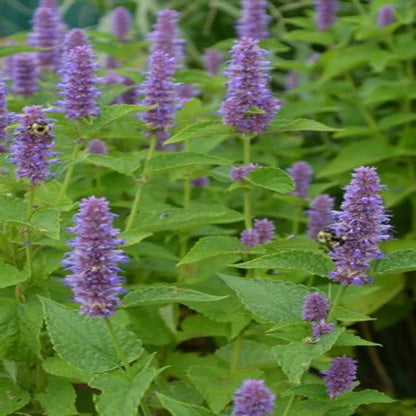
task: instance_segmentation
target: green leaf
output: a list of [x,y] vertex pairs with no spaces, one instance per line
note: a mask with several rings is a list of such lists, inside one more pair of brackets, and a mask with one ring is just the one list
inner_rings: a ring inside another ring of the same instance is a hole
[[305,250],[294,250],[286,250],[274,254],[263,256],[247,262],[236,264],[233,267],[252,269],[258,268],[273,269],[296,270],[301,270],[311,274],[315,274],[320,276],[327,277],[329,272],[333,269],[334,266],[332,261],[326,254],[319,252],[313,252]]
[[308,44],[314,43],[328,46],[334,44],[335,42],[333,35],[328,32],[312,30],[302,29],[295,29],[297,30],[292,30],[283,35],[282,39],[290,41],[298,41],[305,42]]
[[303,375],[309,368],[312,360],[322,355],[331,349],[345,328],[336,328],[333,332],[322,336],[319,342],[315,343],[306,343],[302,341],[298,342],[293,342],[286,345],[278,345],[273,347],[272,350],[282,370],[288,377],[291,382],[298,384],[300,384]]
[[337,346],[383,346],[380,344],[368,341],[352,333],[348,332],[344,332],[338,339],[336,343]]
[[58,210],[50,208],[44,209],[36,210],[33,215],[30,222],[32,226],[36,228],[38,232],[45,233],[45,235],[55,240],[60,240],[60,213]]
[[25,391],[20,390],[18,386],[14,384],[10,381],[5,379],[0,379],[0,416],[6,416],[11,414],[15,411],[25,406],[29,402],[31,398],[29,393]]
[[58,356],[54,356],[46,359],[42,361],[42,366],[44,370],[47,374],[61,378],[65,378],[82,382],[86,383],[88,381],[92,378],[93,374],[92,372],[85,371],[75,367],[68,363]]
[[275,132],[276,131],[280,132],[283,131],[339,131],[343,129],[341,129],[328,126],[320,122],[314,121],[316,120],[302,118],[293,120],[291,119],[284,119],[277,117],[276,118],[267,129],[266,134]]
[[4,195],[0,195],[0,224],[3,224],[6,220],[25,221],[26,219],[26,204],[21,200],[16,198],[10,197]]
[[192,139],[201,138],[206,138],[208,141],[210,137],[221,135],[234,135],[234,129],[221,123],[222,122],[208,120],[191,124],[187,126],[183,129],[164,142],[164,145],[181,142]]
[[207,409],[198,406],[192,405],[179,401],[173,399],[160,393],[156,393],[157,398],[159,399],[163,407],[169,411],[173,416],[216,416],[216,413],[213,413]]
[[388,254],[385,258],[374,263],[371,268],[369,272],[370,275],[380,275],[401,273],[413,270],[416,270],[416,249],[409,249],[407,250],[398,250],[394,252]]
[[365,405],[375,403],[391,403],[396,401],[385,394],[379,391],[370,389],[366,389],[358,392],[348,392],[338,397],[335,403],[336,407],[347,406],[356,406]]
[[294,394],[306,397],[310,399],[326,401],[328,400],[328,396],[326,390],[325,384],[303,384],[301,385],[295,386],[289,389],[282,393],[282,396],[286,396]]
[[14,299],[2,298],[0,301],[0,357],[18,361],[39,359],[40,355],[40,340],[39,340],[42,323],[41,305],[37,299],[30,298],[24,303],[17,303]]
[[128,293],[123,299],[123,305],[126,307],[131,307],[147,305],[160,305],[174,303],[181,303],[187,305],[194,302],[210,302],[220,300],[225,298],[225,296],[215,296],[189,289],[169,286],[160,286],[156,287],[151,287],[144,289],[139,289]]
[[154,157],[147,162],[146,171],[149,175],[161,174],[169,171],[198,166],[211,165],[230,165],[233,161],[209,155],[190,152],[165,152]]
[[200,239],[190,250],[178,264],[178,266],[197,262],[206,259],[226,254],[234,253],[243,248],[240,242],[237,238],[225,236],[208,236]]
[[236,389],[240,387],[244,380],[251,378],[260,378],[262,372],[256,369],[238,369],[230,372],[228,368],[219,366],[215,367],[197,366],[189,368],[188,376],[193,383],[205,398],[210,408],[217,414],[230,402],[232,396]]
[[30,276],[27,270],[22,271],[11,265],[3,263],[0,263],[0,288],[3,288],[16,285],[27,280]]
[[119,237],[126,240],[124,244],[123,243],[123,247],[126,247],[134,245],[139,243],[143,240],[152,235],[152,233],[150,232],[143,232],[132,230],[130,231],[121,233]]
[[347,322],[356,322],[374,320],[375,318],[370,317],[366,315],[359,313],[355,311],[349,310],[341,306],[337,307],[336,318],[338,321]]
[[246,181],[253,185],[276,192],[285,194],[290,192],[294,190],[294,183],[292,178],[287,173],[282,170],[277,168],[266,167],[262,167],[253,170],[245,177]]
[[44,48],[36,47],[25,45],[3,45],[1,46],[0,47],[0,58],[16,54],[27,52],[44,51],[50,49],[48,48]]
[[126,373],[119,371],[116,373],[97,375],[89,382],[89,385],[102,391],[101,395],[96,397],[96,407],[100,415],[105,416],[123,415],[124,416],[133,416],[137,415],[137,409],[146,391],[153,380],[163,369],[156,370],[155,368],[144,368],[139,373],[134,376],[133,380],[129,380]]
[[140,158],[136,155],[130,155],[117,157],[113,157],[108,155],[98,154],[90,154],[82,160],[82,163],[93,164],[91,165],[102,166],[108,168],[119,173],[127,176],[131,176],[140,166],[141,162]]
[[48,376],[48,384],[44,393],[39,393],[34,397],[38,400],[48,416],[70,416],[78,413],[75,406],[76,396],[74,389],[69,380],[64,380],[58,377]]
[[222,276],[222,278],[237,294],[237,295],[246,308],[262,321],[272,322],[279,326],[284,326],[301,321],[302,311],[302,307],[304,300],[304,296],[309,293],[309,289],[305,286],[293,284],[294,283],[267,279],[247,279],[228,276]]
[[[63,359],[75,367],[89,371],[98,372],[104,372],[121,366],[122,363],[116,351],[107,326],[102,318],[93,318],[81,316],[78,311],[63,306],[46,298],[41,298],[44,307],[47,329],[55,350]],[[143,351],[140,345],[140,341],[130,332],[120,327],[115,326],[114,330],[128,360],[131,361],[139,357]]]

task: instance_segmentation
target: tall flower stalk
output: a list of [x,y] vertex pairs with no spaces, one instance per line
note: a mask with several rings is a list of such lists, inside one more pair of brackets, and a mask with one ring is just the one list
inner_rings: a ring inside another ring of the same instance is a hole
[[38,91],[39,72],[34,55],[31,53],[22,53],[14,56],[11,62],[10,77],[12,80],[12,92],[16,94],[25,96],[30,95]]
[[267,15],[266,9],[267,5],[267,0],[242,0],[241,4],[242,12],[242,18],[238,20],[236,30],[239,38],[241,39],[245,37],[260,40],[267,38],[269,34],[267,27],[271,17]]
[[8,115],[6,103],[7,92],[5,82],[0,82],[0,152],[6,151],[6,128],[8,125]]

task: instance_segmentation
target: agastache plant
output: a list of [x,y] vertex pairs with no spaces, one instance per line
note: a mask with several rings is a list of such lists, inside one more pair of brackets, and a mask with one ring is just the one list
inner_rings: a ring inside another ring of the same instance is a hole
[[57,154],[50,149],[54,147],[53,136],[51,132],[52,126],[46,118],[44,112],[40,106],[29,106],[23,108],[23,113],[20,117],[20,125],[16,128],[14,141],[10,148],[11,153],[10,158],[11,162],[17,164],[16,175],[19,179],[28,178],[32,184],[37,185],[44,183],[50,174],[49,169],[50,165],[58,161],[50,158]]
[[308,321],[315,321],[326,320],[328,312],[330,306],[327,297],[317,292],[305,296],[304,301],[303,308],[303,312],[302,319]]
[[67,242],[73,249],[66,254],[62,265],[71,273],[65,278],[65,284],[72,288],[74,301],[81,304],[81,313],[91,317],[102,317],[107,318],[114,314],[120,302],[119,295],[125,292],[122,286],[123,279],[120,275],[119,263],[124,263],[128,261],[122,250],[116,247],[123,244],[124,240],[117,238],[120,231],[112,226],[115,215],[109,211],[109,202],[104,198],[97,198],[93,196],[81,200],[79,212],[74,217],[75,226],[68,229],[69,232],[77,234],[75,238]]
[[310,183],[313,175],[313,171],[311,167],[308,163],[303,161],[300,161],[293,164],[287,171],[294,181],[295,185],[295,189],[292,193],[302,199],[306,198]]
[[131,17],[129,12],[126,8],[122,7],[118,7],[113,10],[112,17],[112,31],[115,36],[122,42],[126,42],[129,40],[128,35],[131,29],[132,22]]
[[[223,116],[224,123],[235,127],[237,133],[255,133],[259,134],[265,131],[268,126],[273,120],[274,116],[281,107],[279,101],[273,97],[271,92],[267,86],[270,77],[263,72],[268,68],[268,64],[266,60],[267,52],[258,46],[258,41],[250,38],[245,38],[236,42],[231,51],[231,60],[225,75],[230,79],[227,83],[227,95],[221,106],[219,113]],[[253,108],[260,110],[260,112],[250,113]]]
[[7,93],[6,86],[4,82],[0,82],[0,152],[4,152],[6,149],[6,142],[5,144],[7,134],[6,133],[6,128],[8,125],[8,119],[9,119],[7,110],[6,101]]
[[326,385],[328,394],[331,399],[341,395],[351,388],[356,378],[357,367],[355,359],[353,359],[344,355],[334,358],[332,361],[329,369],[321,371],[324,376],[324,381]]
[[330,225],[332,217],[331,213],[333,209],[334,205],[334,199],[326,194],[320,194],[311,201],[308,212],[308,218],[307,231],[308,237],[316,241],[318,241],[317,237],[319,232],[325,229]]
[[377,25],[381,28],[383,28],[395,22],[396,21],[394,8],[390,5],[381,6],[377,13]]
[[315,0],[316,23],[318,30],[322,31],[326,30],[335,24],[337,19],[337,13],[339,6],[338,0]]
[[224,58],[222,53],[221,52],[214,49],[207,49],[204,54],[203,58],[204,64],[204,66],[207,72],[211,75],[217,75],[221,64],[223,63]]
[[14,56],[12,63],[11,77],[12,79],[12,85],[11,89],[15,94],[20,95],[26,96],[35,93],[38,89],[39,73],[35,58],[32,53],[22,53]]
[[336,270],[330,273],[330,277],[343,285],[360,285],[370,283],[372,280],[367,273],[370,266],[369,261],[382,258],[382,252],[379,247],[379,243],[389,240],[391,236],[391,227],[388,223],[390,218],[386,213],[379,191],[385,187],[381,185],[375,167],[360,167],[354,170],[352,182],[345,187],[344,199],[341,205],[341,211],[336,213],[336,220],[332,226],[337,237],[345,239],[344,243],[334,248],[329,254],[335,262]]
[[248,165],[238,166],[233,166],[230,171],[230,179],[234,182],[241,182],[245,181],[245,176],[246,178],[247,174],[256,169],[261,166],[260,165],[253,163],[249,163]]
[[265,386],[263,380],[255,380],[249,379],[244,381],[241,387],[235,391],[233,398],[233,410],[230,416],[263,416],[270,415],[274,410],[275,395]]
[[59,44],[62,39],[62,31],[60,27],[60,21],[57,9],[50,7],[41,7],[36,10],[34,15],[32,33],[29,34],[28,44],[37,47],[48,48],[48,50],[37,51],[36,54],[38,64],[40,69],[55,70],[59,63]]
[[271,17],[267,15],[266,9],[267,5],[267,0],[242,0],[241,5],[243,17],[238,20],[236,29],[239,38],[250,38],[260,40],[267,38],[269,34],[267,27]]
[[99,91],[96,86],[98,79],[95,74],[97,70],[97,64],[95,63],[93,54],[91,50],[88,46],[75,46],[69,53],[65,61],[66,68],[63,74],[61,83],[57,85],[60,90],[60,95],[64,98],[59,103],[68,119],[73,120],[77,120],[84,117],[98,115],[99,109],[96,99],[99,95]]

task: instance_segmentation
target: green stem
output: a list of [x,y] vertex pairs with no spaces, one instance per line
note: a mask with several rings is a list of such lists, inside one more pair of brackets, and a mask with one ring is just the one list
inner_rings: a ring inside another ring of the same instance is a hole
[[[245,228],[247,229],[251,228],[252,223],[251,212],[251,201],[250,197],[251,191],[250,189],[243,189],[244,207],[244,218]],[[245,165],[248,165],[250,163],[251,153],[251,137],[246,135],[241,136],[243,143],[243,160]]]
[[126,224],[125,231],[130,230],[134,222],[135,216],[137,213],[139,204],[141,200],[143,189],[147,181],[147,166],[148,162],[152,157],[155,150],[157,141],[156,136],[152,136],[146,157],[143,167],[143,171],[142,176],[138,182],[135,198],[130,212]]
[[[62,200],[66,193],[71,181],[73,175],[74,169],[74,163],[72,163],[68,168],[65,175],[64,181],[60,190],[56,203],[57,204],[61,203]],[[74,160],[78,157],[79,152],[81,148],[81,144],[76,142],[71,159]]]
[[[31,237],[30,236],[30,229],[25,233],[27,241],[23,244],[25,244],[26,262],[26,266],[29,274],[29,278],[33,277],[32,276],[32,255],[30,241]],[[28,190],[27,197],[27,219],[29,223],[31,219],[33,214],[34,191],[34,187],[32,187]]]
[[151,413],[146,402],[145,395],[142,399],[141,403],[140,408],[142,412],[143,416],[151,416]]
[[296,396],[295,394],[292,394],[290,397],[289,401],[284,411],[283,416],[287,416],[289,415],[294,401]]
[[232,354],[230,367],[230,371],[232,372],[236,370],[238,366],[238,364],[239,356],[241,348],[241,336],[238,336],[236,339]]
[[128,375],[129,375],[132,379],[133,375],[132,369],[128,361],[126,356],[123,351],[118,340],[111,322],[109,318],[104,318],[104,321],[108,329],[114,345],[116,351]]
[[343,296],[347,287],[346,285],[340,285],[331,309],[328,315],[327,321],[330,322],[334,320],[336,312]]

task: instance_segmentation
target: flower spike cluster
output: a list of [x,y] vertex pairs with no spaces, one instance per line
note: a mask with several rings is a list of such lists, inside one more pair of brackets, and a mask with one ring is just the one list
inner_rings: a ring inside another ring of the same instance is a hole
[[27,96],[32,94],[38,91],[38,87],[39,73],[34,56],[30,53],[22,53],[14,56],[12,62],[11,74],[12,82],[12,90],[15,94]]
[[385,209],[379,191],[385,187],[380,184],[380,180],[374,167],[360,167],[354,170],[352,182],[345,187],[344,199],[341,206],[341,211],[336,213],[336,222],[332,225],[337,238],[344,238],[345,242],[331,250],[330,255],[335,263],[336,269],[329,274],[332,279],[344,285],[360,285],[370,283],[371,279],[367,274],[370,261],[383,257],[378,244],[391,238],[391,227],[388,223],[390,217],[385,214]]
[[395,11],[393,7],[389,5],[386,5],[379,8],[377,15],[377,23],[378,27],[383,28],[393,23],[395,23],[396,20],[395,15]]
[[122,7],[118,7],[113,10],[112,17],[112,32],[120,41],[125,42],[129,41],[128,34],[131,29],[132,22],[131,17],[129,12],[126,8]]
[[308,214],[308,237],[316,241],[318,241],[317,237],[319,232],[325,229],[330,225],[332,217],[331,214],[334,204],[334,199],[326,194],[321,194],[312,200],[309,207]]
[[308,163],[303,161],[299,161],[294,163],[291,167],[287,169],[287,171],[294,181],[295,185],[295,189],[292,194],[302,198],[306,198],[309,186],[313,175],[313,171],[311,167]]
[[74,301],[81,304],[81,313],[93,317],[109,317],[115,313],[117,307],[120,303],[119,295],[124,292],[122,286],[123,278],[119,275],[120,269],[117,263],[126,263],[127,259],[122,250],[115,248],[125,242],[117,237],[120,231],[112,227],[113,220],[117,216],[109,211],[108,201],[104,198],[97,198],[93,196],[81,200],[79,212],[74,217],[75,227],[69,228],[70,232],[75,233],[76,237],[68,242],[72,249],[65,257],[62,263],[71,274],[65,278],[65,284],[71,287],[74,295]]
[[95,99],[99,96],[99,90],[95,87],[99,79],[94,75],[97,69],[97,65],[94,61],[93,53],[88,46],[77,46],[70,50],[65,62],[66,68],[62,76],[62,81],[58,86],[61,91],[59,94],[65,98],[59,104],[63,107],[66,117],[72,120],[77,120],[83,117],[98,115],[99,109]]
[[[272,96],[271,92],[267,86],[270,77],[263,72],[268,68],[268,64],[265,60],[267,56],[267,51],[258,47],[258,41],[250,38],[245,38],[236,42],[231,51],[232,58],[228,68],[225,74],[229,79],[227,83],[228,89],[226,99],[222,104],[219,113],[222,114],[225,124],[230,125],[235,127],[238,133],[255,133],[259,134],[265,131],[268,126],[281,106],[278,100]],[[249,113],[253,108],[259,109],[261,112]]]
[[254,220],[254,227],[243,231],[240,236],[240,240],[241,244],[248,248],[254,247],[259,244],[268,243],[273,237],[275,229],[274,223],[268,219],[266,218],[261,220],[257,219]]
[[241,386],[234,394],[233,401],[233,411],[231,416],[264,416],[273,413],[274,409],[275,396],[264,384],[264,380],[258,380],[246,379]]
[[245,37],[260,40],[267,38],[269,34],[267,27],[271,17],[266,14],[267,0],[242,0],[241,6],[243,15],[242,18],[238,20],[236,29],[239,38],[241,39]]
[[30,182],[36,185],[44,183],[49,175],[49,167],[52,163],[56,163],[56,159],[51,159],[56,153],[50,150],[54,146],[53,137],[51,130],[52,126],[46,119],[43,111],[40,106],[29,106],[23,108],[23,113],[21,116],[21,122],[15,131],[15,140],[10,149],[11,153],[10,158],[11,162],[17,164],[16,175],[19,178],[28,178]]
[[336,23],[337,15],[339,4],[337,0],[315,0],[316,22],[317,28],[321,31],[325,31]]
[[8,115],[6,103],[6,98],[7,94],[6,87],[4,82],[0,82],[0,152],[4,152],[6,148],[5,144],[6,136],[6,128],[8,124]]
[[357,370],[356,361],[353,359],[344,355],[343,356],[337,357],[332,360],[331,364],[329,369],[321,371],[324,376],[324,381],[327,387],[327,391],[330,398],[332,399],[337,396],[341,395],[346,391],[351,388],[356,378],[356,374]]
[[221,52],[214,49],[207,49],[204,54],[203,58],[204,62],[204,66],[207,72],[211,75],[217,75],[218,72],[221,64],[223,63],[223,55]]

